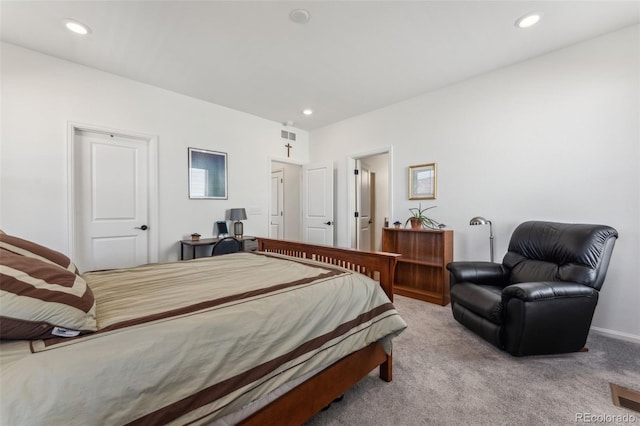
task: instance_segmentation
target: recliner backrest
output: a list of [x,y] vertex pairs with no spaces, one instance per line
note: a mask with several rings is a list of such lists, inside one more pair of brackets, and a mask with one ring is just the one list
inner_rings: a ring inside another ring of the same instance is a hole
[[511,271],[510,282],[515,283],[538,281],[564,281],[577,282],[599,290],[603,284],[611,255],[618,233],[614,228],[605,225],[575,224],[535,221],[531,221],[520,224],[514,231],[509,244],[508,251],[503,260],[503,265]]

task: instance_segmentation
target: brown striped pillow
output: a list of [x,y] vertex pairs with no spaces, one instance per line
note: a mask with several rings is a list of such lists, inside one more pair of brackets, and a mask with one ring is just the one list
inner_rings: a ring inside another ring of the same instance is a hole
[[0,249],[0,293],[1,297],[0,318],[0,339],[41,339],[59,336],[68,337],[96,331],[97,327],[95,312],[95,303],[93,293],[82,277],[57,265],[36,258],[19,255],[8,250]]
[[79,272],[76,266],[68,257],[61,253],[33,242],[29,241],[13,236],[5,234],[0,234],[0,248],[13,252],[17,254],[37,259],[57,265],[70,271],[77,274]]

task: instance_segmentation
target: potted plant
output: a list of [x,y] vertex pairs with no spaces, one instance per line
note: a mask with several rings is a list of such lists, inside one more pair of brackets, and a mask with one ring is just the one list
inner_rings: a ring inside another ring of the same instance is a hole
[[438,206],[433,206],[423,209],[421,207],[420,203],[418,208],[410,208],[411,215],[405,223],[405,227],[411,222],[411,229],[419,229],[424,228],[435,229],[439,229],[439,223],[433,219],[426,216],[425,212]]

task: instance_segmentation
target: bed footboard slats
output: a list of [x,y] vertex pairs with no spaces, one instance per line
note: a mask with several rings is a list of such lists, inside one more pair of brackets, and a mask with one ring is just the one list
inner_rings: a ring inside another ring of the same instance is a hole
[[270,249],[268,250],[260,250],[263,251],[270,252],[293,257],[302,258],[307,258],[306,253],[304,252],[296,251],[288,249]]
[[341,248],[265,238],[258,238],[258,246],[260,251],[281,254],[301,258],[310,259],[342,267],[367,276],[379,282],[381,286],[391,301],[393,301],[393,286],[395,267],[399,254],[381,252],[361,251],[345,248]]

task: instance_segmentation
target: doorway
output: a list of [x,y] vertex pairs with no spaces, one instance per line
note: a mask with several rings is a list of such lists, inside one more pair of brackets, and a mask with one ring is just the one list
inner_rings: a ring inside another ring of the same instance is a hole
[[382,229],[393,213],[390,203],[392,198],[391,171],[391,156],[390,148],[372,152],[354,155],[348,158],[353,179],[350,179],[349,196],[349,206],[353,220],[350,223],[351,247],[355,249],[381,251],[381,241]]
[[[273,179],[273,173],[282,170],[283,187],[282,191],[283,207],[281,218],[284,239],[288,240],[333,246],[335,237],[334,216],[334,167],[333,162],[327,162],[301,165],[278,160],[270,160],[270,179]],[[278,203],[276,186],[277,181],[271,180],[271,195],[269,201],[269,211],[275,215]],[[272,226],[270,213],[270,238],[275,238],[277,226]]]
[[376,228],[375,224],[376,212],[375,181],[376,172],[374,172],[368,158],[356,159],[355,178],[356,209],[354,214],[356,223],[356,237],[355,248],[359,250],[375,250],[375,232]]
[[269,237],[276,239],[284,239],[284,169],[272,170],[271,174],[270,203],[270,218]]
[[101,269],[124,268],[157,261],[157,139],[150,136],[117,132],[107,129],[69,124],[70,161],[69,172],[70,249],[72,257],[81,271]]
[[301,241],[301,165],[271,160],[271,184],[269,236],[271,238],[297,241]]

